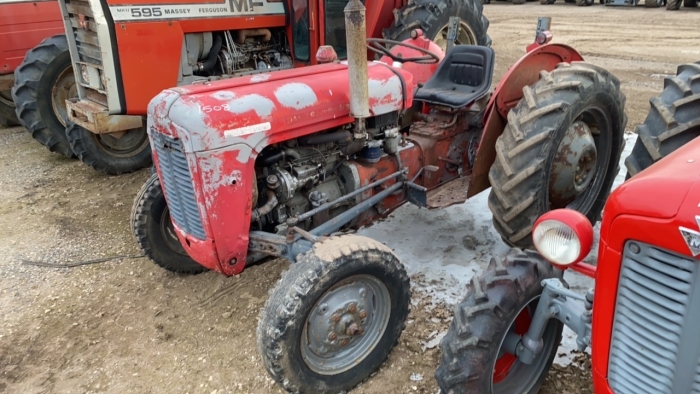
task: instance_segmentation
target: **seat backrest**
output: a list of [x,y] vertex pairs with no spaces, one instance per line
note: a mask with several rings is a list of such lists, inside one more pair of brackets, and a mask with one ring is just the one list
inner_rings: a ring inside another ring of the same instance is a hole
[[448,79],[453,83],[460,85],[464,85],[475,88],[480,87],[484,81],[486,69],[486,57],[481,53],[454,53],[449,61],[449,67]]

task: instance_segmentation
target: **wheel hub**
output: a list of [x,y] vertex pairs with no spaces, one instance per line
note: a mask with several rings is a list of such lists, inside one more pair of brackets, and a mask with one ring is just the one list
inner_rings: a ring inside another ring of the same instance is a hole
[[369,354],[382,337],[388,323],[390,312],[390,298],[387,288],[374,277],[362,275],[353,280],[349,278],[335,286],[323,295],[309,314],[302,336],[302,357],[311,370],[317,373],[327,375],[340,373],[353,367]]
[[[460,27],[459,34],[456,40],[455,39],[455,44],[460,45],[477,45],[477,41],[474,33],[469,25],[463,21],[460,21]],[[447,49],[449,24],[447,24],[441,29],[433,41],[444,51]]]
[[597,149],[591,128],[580,119],[571,124],[558,148],[551,167],[549,189],[550,202],[553,208],[561,208],[565,207],[587,188],[595,177],[597,164]]
[[66,108],[66,100],[77,97],[77,86],[72,68],[67,68],[59,75],[52,88],[52,108],[57,118],[65,127],[68,116]]

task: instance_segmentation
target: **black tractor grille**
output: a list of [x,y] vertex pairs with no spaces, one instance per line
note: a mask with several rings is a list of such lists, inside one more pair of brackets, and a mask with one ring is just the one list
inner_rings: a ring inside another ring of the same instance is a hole
[[88,2],[84,0],[65,0],[69,18],[72,28],[73,37],[75,41],[80,61],[93,64],[98,66],[102,66],[102,59],[96,26],[92,11]]
[[161,176],[161,184],[165,194],[172,219],[184,232],[201,240],[206,238],[194,191],[192,179],[188,164],[182,149],[181,142],[159,133],[153,133],[153,142],[158,158],[159,168]]
[[658,249],[653,246],[629,240],[625,246],[620,274],[610,351],[608,381],[615,394],[647,394],[700,393],[700,288],[694,285],[699,282],[698,262],[685,256]]

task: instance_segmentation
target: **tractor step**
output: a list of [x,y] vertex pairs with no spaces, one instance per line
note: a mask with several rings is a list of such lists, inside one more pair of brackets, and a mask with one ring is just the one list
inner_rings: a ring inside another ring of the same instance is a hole
[[466,175],[465,177],[457,178],[446,183],[433,190],[427,191],[427,207],[432,209],[435,208],[444,208],[455,204],[459,204],[466,201],[471,177]]

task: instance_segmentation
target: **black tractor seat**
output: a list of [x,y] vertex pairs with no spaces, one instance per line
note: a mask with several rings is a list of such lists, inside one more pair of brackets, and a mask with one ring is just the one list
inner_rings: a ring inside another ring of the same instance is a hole
[[455,45],[446,55],[438,67],[434,75],[420,88],[415,92],[414,99],[423,102],[457,109],[466,107],[488,92],[492,82],[495,53],[493,49],[483,46],[461,45]]

